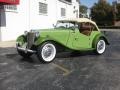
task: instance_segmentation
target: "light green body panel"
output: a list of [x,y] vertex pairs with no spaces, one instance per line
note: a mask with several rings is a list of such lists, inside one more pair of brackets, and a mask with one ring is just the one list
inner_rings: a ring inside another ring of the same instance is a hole
[[87,36],[83,34],[80,33],[78,29],[76,31],[75,29],[74,38],[74,39],[72,43],[72,46],[76,48],[77,49],[86,48],[90,48],[89,41],[89,36]]
[[70,30],[66,29],[65,30],[61,29],[52,29],[54,30],[51,29],[49,30],[40,30],[40,37],[36,40],[35,45],[39,45],[44,42],[47,41],[51,41],[51,40],[59,43],[65,46],[66,46],[69,38],[70,32]]
[[76,50],[90,50],[95,48],[92,48],[92,44],[94,39],[96,35],[101,34],[99,31],[92,31],[90,36],[85,35],[80,33],[78,29],[74,30],[66,29],[65,30],[61,29],[58,29],[54,30],[44,30],[40,31],[40,37],[36,40],[35,45],[39,45],[44,42],[47,41],[51,41],[51,40],[56,42],[68,48]]
[[98,31],[92,31],[90,36],[85,35],[80,33],[78,29],[74,30],[76,31],[72,31],[71,30],[70,35],[67,45],[68,47],[73,49],[76,50],[91,50],[95,48],[92,48],[92,44],[94,39],[96,36],[96,35],[100,34],[100,35],[102,34]]

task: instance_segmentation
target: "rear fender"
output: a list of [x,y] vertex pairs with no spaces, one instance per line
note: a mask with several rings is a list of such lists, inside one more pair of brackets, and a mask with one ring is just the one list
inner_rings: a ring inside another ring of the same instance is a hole
[[92,46],[94,48],[96,48],[96,45],[99,39],[102,39],[106,41],[104,42],[108,45],[110,45],[109,41],[108,40],[104,34],[100,34],[96,35],[96,36],[93,41]]
[[22,45],[23,44],[26,42],[26,37],[23,35],[19,36],[16,40],[16,43],[18,43]]

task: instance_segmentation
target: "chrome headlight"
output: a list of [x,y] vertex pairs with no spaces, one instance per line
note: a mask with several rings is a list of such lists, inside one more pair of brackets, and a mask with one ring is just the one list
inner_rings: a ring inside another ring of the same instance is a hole
[[38,37],[40,36],[40,32],[37,30],[31,30],[32,33],[35,33],[35,36]]
[[40,36],[40,32],[38,30],[35,34],[36,37],[39,37]]

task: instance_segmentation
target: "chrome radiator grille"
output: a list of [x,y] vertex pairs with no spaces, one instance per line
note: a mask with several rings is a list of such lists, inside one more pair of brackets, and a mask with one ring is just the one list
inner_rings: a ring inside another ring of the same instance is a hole
[[32,45],[34,44],[35,38],[35,33],[31,32],[28,32],[27,37],[27,48],[30,49],[31,49]]

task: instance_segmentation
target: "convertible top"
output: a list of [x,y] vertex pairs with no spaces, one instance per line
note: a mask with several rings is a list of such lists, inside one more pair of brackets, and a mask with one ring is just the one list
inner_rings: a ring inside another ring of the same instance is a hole
[[65,22],[63,21],[68,22],[66,21],[71,22],[79,22],[77,23],[85,22],[89,22],[96,25],[97,24],[93,21],[87,18],[72,18],[68,19],[59,20],[57,21],[61,21]]

